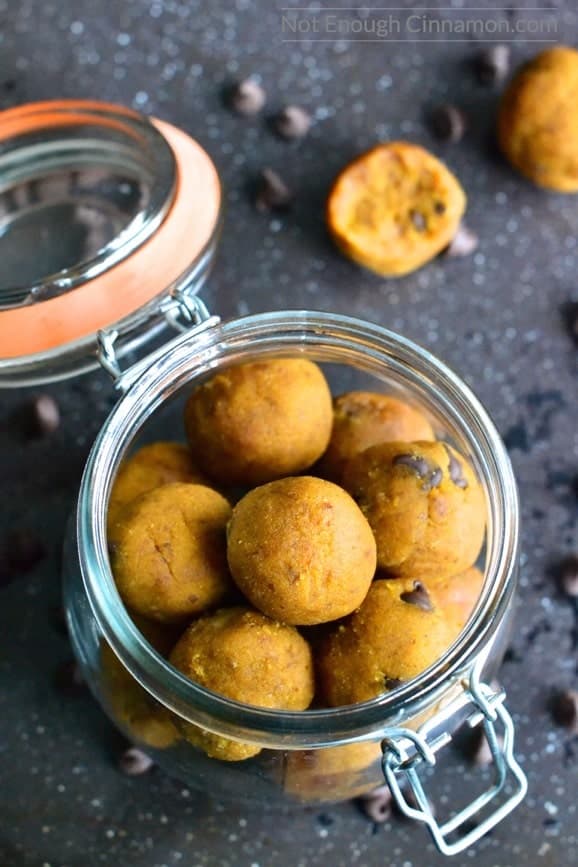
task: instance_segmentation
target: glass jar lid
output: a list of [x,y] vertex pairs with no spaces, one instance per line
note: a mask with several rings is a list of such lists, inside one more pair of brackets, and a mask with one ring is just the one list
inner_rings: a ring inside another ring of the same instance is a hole
[[91,101],[50,101],[23,106],[0,113],[0,373],[0,385],[9,386],[63,378],[97,365],[96,349],[99,332],[108,328],[122,335],[119,355],[156,333],[165,321],[160,302],[176,289],[197,292],[214,253],[220,220],[221,194],[217,171],[205,151],[180,129],[122,107]]

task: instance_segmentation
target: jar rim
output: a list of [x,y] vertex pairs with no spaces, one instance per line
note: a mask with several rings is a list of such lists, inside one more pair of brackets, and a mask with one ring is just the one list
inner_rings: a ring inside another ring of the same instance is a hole
[[[87,596],[96,619],[107,641],[127,669],[156,699],[188,721],[227,736],[274,748],[287,749],[345,743],[365,737],[420,712],[443,693],[449,684],[464,678],[489,644],[505,614],[515,586],[519,514],[517,489],[508,454],[490,417],[468,386],[446,365],[417,344],[382,327],[344,315],[299,310],[272,312],[230,320],[189,338],[181,336],[154,365],[142,374],[115,406],[94,443],[83,476],[77,511],[77,534],[80,565]],[[194,683],[175,669],[149,645],[132,621],[119,596],[110,567],[106,541],[106,509],[115,471],[138,430],[156,409],[189,381],[191,372],[209,371],[225,356],[238,361],[248,343],[253,353],[297,355],[309,342],[342,354],[341,363],[347,363],[347,353],[355,350],[379,364],[411,374],[415,387],[432,388],[435,381],[436,400],[441,401],[471,448],[485,490],[488,509],[487,548],[485,580],[475,614],[446,653],[420,675],[391,692],[357,705],[301,712],[264,709],[233,701]]]

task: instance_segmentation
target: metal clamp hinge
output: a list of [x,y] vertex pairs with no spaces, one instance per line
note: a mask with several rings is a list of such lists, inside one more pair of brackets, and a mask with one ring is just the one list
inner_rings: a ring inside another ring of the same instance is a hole
[[[464,686],[464,692],[460,699],[460,707],[472,707],[466,723],[472,727],[482,724],[491,753],[494,771],[494,783],[490,788],[442,825],[437,821],[418,774],[419,765],[435,766],[436,753],[452,739],[446,732],[428,741],[428,732],[432,730],[431,722],[416,732],[406,729],[392,729],[382,743],[382,764],[384,775],[399,809],[409,817],[426,824],[439,851],[448,856],[461,852],[483,836],[517,806],[527,793],[527,779],[513,755],[514,727],[512,719],[504,705],[505,694],[501,690],[495,691],[472,675],[470,683]],[[409,785],[416,806],[410,804],[403,792],[401,780]],[[500,803],[491,813],[478,817],[489,804],[502,796]],[[495,727],[497,723],[502,729],[503,743]]]
[[[161,317],[158,324],[168,324],[187,339],[218,324],[221,319],[217,316],[211,316],[205,304],[198,296],[190,294],[186,289],[176,288],[160,305]],[[122,371],[119,360],[119,345],[122,335],[117,329],[102,329],[97,334],[97,357],[100,364],[113,379],[116,389],[124,391],[135,381],[146,368],[166,352],[168,347],[164,345],[126,369]]]

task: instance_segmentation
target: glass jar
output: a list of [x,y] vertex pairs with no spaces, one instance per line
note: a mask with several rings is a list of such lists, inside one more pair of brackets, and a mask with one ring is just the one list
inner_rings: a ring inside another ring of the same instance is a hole
[[[143,744],[164,769],[220,797],[236,797],[268,803],[294,801],[311,803],[351,798],[388,782],[403,811],[427,824],[440,850],[449,854],[462,850],[510,811],[525,795],[526,781],[512,754],[513,727],[501,690],[487,685],[497,670],[506,640],[516,581],[518,554],[518,501],[510,462],[493,424],[472,393],[450,370],[423,349],[386,330],[352,318],[320,313],[290,311],[260,315],[223,323],[211,318],[173,340],[153,356],[121,375],[116,383],[124,393],[105,423],[88,459],[79,498],[76,527],[71,527],[67,548],[65,591],[69,625],[75,652],[99,701],[129,737]],[[107,502],[119,463],[136,444],[150,439],[153,428],[179,409],[191,387],[224,367],[266,356],[304,356],[321,364],[330,382],[342,390],[356,388],[396,392],[428,414],[438,434],[469,456],[485,490],[488,514],[483,589],[472,617],[454,644],[434,666],[389,694],[353,707],[299,712],[272,711],[236,703],[196,685],[179,673],[148,643],[126,611],[117,592],[108,559],[106,533]],[[483,723],[495,763],[496,779],[490,790],[441,826],[435,818],[420,782],[419,767],[435,765],[436,753],[450,741],[454,731],[463,724]],[[184,723],[194,723],[217,734],[262,748],[258,756],[240,763],[209,759],[180,735]],[[404,783],[413,790],[413,804],[404,793]],[[479,821],[473,829],[468,824],[474,815]]]
[[[489,418],[467,387],[434,357],[401,337],[369,323],[325,313],[291,312],[260,315],[223,323],[209,312],[197,295],[213,262],[221,224],[221,188],[215,167],[203,149],[181,130],[121,107],[86,101],[59,101],[25,105],[0,115],[0,386],[35,384],[72,376],[102,364],[122,395],[93,446],[83,479],[76,516],[66,541],[65,598],[72,644],[93,692],[119,727],[148,750],[165,769],[217,795],[271,803],[337,801],[367,792],[387,782],[402,811],[427,825],[439,849],[449,855],[466,847],[507,814],[523,798],[527,783],[512,753],[513,729],[501,689],[488,686],[500,662],[509,624],[517,572],[518,507],[515,483],[505,450]],[[470,621],[444,657],[418,677],[386,695],[353,707],[295,713],[269,710],[238,704],[192,683],[172,668],[139,631],[119,598],[110,569],[106,536],[107,503],[119,462],[140,442],[155,438],[155,431],[178,410],[192,385],[228,365],[274,355],[303,355],[321,364],[335,390],[366,389],[398,393],[428,414],[440,435],[470,457],[484,488],[488,512],[482,593]],[[443,824],[436,821],[420,780],[419,769],[435,766],[437,755],[463,723],[483,724],[495,764],[494,786]],[[179,734],[188,722],[262,750],[248,761],[223,763],[206,757]],[[181,333],[137,362],[128,355],[168,326]]]

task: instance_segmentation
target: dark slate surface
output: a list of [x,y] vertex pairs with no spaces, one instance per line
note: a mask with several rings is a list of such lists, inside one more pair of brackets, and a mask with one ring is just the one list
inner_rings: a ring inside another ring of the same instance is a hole
[[[453,862],[490,867],[543,864],[569,867],[578,863],[577,744],[552,724],[545,704],[553,686],[577,685],[572,609],[556,593],[548,573],[549,565],[576,545],[577,502],[573,485],[577,465],[576,352],[565,332],[559,307],[576,289],[578,199],[539,192],[515,176],[496,154],[490,138],[497,91],[478,86],[467,61],[476,53],[476,42],[283,44],[277,3],[130,0],[107,4],[78,0],[0,0],[0,92],[3,105],[44,98],[81,95],[121,101],[175,122],[194,134],[215,158],[227,188],[226,226],[218,265],[205,296],[211,308],[225,316],[283,307],[312,307],[350,313],[388,325],[428,346],[473,384],[509,443],[522,494],[524,533],[520,608],[513,640],[515,655],[502,671],[518,730],[518,751],[531,781],[526,803],[490,837]],[[266,867],[303,865],[421,867],[443,863],[422,831],[398,820],[375,828],[351,805],[293,812],[278,819],[239,807],[223,807],[156,772],[141,780],[120,777],[113,762],[121,741],[87,695],[64,699],[52,684],[55,669],[70,653],[58,626],[60,544],[90,443],[114,400],[105,374],[96,375],[48,389],[61,403],[63,426],[49,439],[25,442],[12,415],[27,396],[22,392],[1,395],[1,532],[28,526],[42,537],[48,553],[38,566],[3,589],[0,611],[0,742],[2,769],[0,792],[0,863],[5,867],[89,867],[93,865]],[[478,253],[466,260],[439,261],[400,281],[383,281],[350,265],[332,249],[323,229],[322,206],[329,182],[346,159],[381,138],[404,136],[433,148],[455,169],[469,193],[469,223],[482,237]],[[269,91],[271,112],[287,101],[306,105],[317,122],[307,140],[290,146],[273,137],[263,120],[240,120],[222,108],[221,91],[228,81],[255,72]],[[279,169],[299,193],[294,213],[282,218],[256,215],[245,192],[255,173],[266,164]],[[432,140],[423,119],[428,107],[450,98],[470,113],[471,129],[463,144],[443,147]],[[570,1],[550,4],[564,42],[578,40],[578,14]],[[458,759],[445,791],[446,807],[463,797],[473,778]],[[520,41],[513,47],[516,61],[530,56],[540,46]],[[524,13],[513,10],[507,20],[522,21]]]

